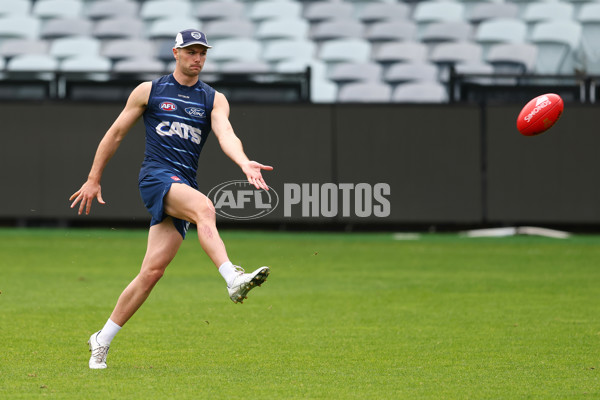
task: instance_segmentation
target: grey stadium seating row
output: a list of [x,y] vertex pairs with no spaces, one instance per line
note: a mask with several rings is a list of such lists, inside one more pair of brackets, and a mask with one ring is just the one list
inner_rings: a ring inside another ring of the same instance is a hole
[[211,0],[12,0],[0,2],[0,69],[5,79],[15,72],[28,72],[42,75],[58,71],[86,73],[97,80],[109,72],[127,72],[157,74],[171,70],[173,65],[172,47],[174,34],[181,29],[195,27],[204,31],[213,45],[204,72],[205,80],[216,79],[222,73],[299,72],[310,66],[312,71],[311,94],[314,102],[445,102],[448,98],[446,86],[451,65],[460,73],[493,74],[497,73],[572,74],[576,71],[600,75],[600,1],[514,1],[424,0],[419,2],[381,1]]

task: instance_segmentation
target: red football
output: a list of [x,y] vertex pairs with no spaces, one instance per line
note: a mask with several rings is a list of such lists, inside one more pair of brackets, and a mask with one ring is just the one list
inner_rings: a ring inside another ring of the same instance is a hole
[[517,128],[521,134],[528,136],[532,136],[540,134],[544,132],[554,125],[560,117],[564,108],[564,104],[562,99],[559,95],[552,93],[548,93],[534,98],[525,105],[521,111],[517,119]]

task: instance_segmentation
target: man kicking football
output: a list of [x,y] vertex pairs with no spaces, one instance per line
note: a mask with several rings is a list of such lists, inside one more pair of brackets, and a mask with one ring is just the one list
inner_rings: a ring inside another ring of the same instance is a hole
[[70,198],[72,208],[79,204],[78,214],[89,214],[94,198],[103,205],[100,182],[104,169],[126,135],[139,118],[143,117],[146,134],[146,150],[139,177],[139,187],[142,198],[152,217],[146,253],[139,273],[121,294],[109,319],[101,330],[91,335],[89,342],[91,356],[88,366],[93,369],[107,368],[106,359],[112,339],[144,302],[176,254],[186,235],[190,222],[196,224],[199,242],[226,281],[229,295],[234,303],[243,302],[250,290],[264,282],[270,271],[268,267],[262,267],[249,274],[231,263],[216,227],[215,209],[210,200],[198,190],[196,179],[199,155],[210,131],[214,132],[224,153],[241,168],[250,183],[258,189],[269,190],[260,171],[273,168],[248,159],[229,121],[229,105],[225,96],[200,80],[198,76],[204,65],[209,47],[205,34],[192,28],[177,33],[173,53],[176,63],[174,72],[150,82],[143,82],[132,91],[123,110],[100,142],[87,181]]

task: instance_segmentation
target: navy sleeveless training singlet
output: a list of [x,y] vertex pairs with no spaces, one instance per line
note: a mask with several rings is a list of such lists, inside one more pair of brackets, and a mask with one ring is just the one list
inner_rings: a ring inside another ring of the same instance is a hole
[[190,182],[195,184],[199,157],[201,151],[211,129],[211,115],[216,90],[199,80],[194,86],[185,86],[178,83],[170,73],[153,81],[147,107],[143,115],[146,132],[146,143],[145,156],[140,173],[140,180],[154,169],[168,169],[183,176]]

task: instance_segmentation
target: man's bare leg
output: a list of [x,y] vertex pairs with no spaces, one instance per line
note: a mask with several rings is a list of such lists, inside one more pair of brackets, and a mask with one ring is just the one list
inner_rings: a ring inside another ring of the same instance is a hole
[[103,369],[107,367],[106,358],[111,341],[123,325],[127,322],[146,300],[155,285],[163,275],[165,270],[176,254],[182,242],[183,238],[174,226],[170,216],[160,223],[151,227],[149,231],[147,249],[140,272],[121,294],[109,319],[101,331],[92,334],[89,341],[91,355],[89,365],[91,369]]
[[177,230],[173,224],[171,218],[167,218],[160,223],[151,227],[149,231],[147,249],[140,272],[121,294],[115,307],[110,317],[112,321],[122,327],[140,307],[148,297],[151,291],[155,285],[163,275],[166,268],[175,256],[183,240],[182,236]]

